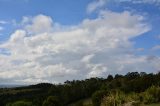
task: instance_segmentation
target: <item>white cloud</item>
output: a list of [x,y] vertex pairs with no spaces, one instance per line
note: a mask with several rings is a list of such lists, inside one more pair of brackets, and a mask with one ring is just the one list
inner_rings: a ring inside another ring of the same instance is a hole
[[106,4],[107,0],[95,0],[95,1],[90,3],[87,8],[87,12],[90,13],[103,6]]
[[37,16],[32,19],[30,19],[26,17],[23,18],[22,23],[24,24],[31,20],[32,24],[33,25],[29,25],[25,26],[25,28],[28,32],[32,34],[37,33],[39,33],[51,31],[52,26],[53,22],[51,18],[52,17],[41,15],[39,15]]
[[117,1],[121,3],[128,2],[135,4],[149,4],[157,6],[160,6],[160,0],[115,0],[117,3]]
[[147,56],[137,56],[129,52],[134,49],[133,44],[130,39],[140,35],[150,30],[150,28],[144,21],[143,16],[137,15],[126,11],[119,13],[108,11],[101,11],[99,15],[96,19],[87,19],[83,20],[80,24],[73,26],[67,26],[59,25],[58,28],[60,30],[55,30],[57,27],[49,16],[41,15],[36,16],[32,18],[26,18],[24,26],[22,29],[18,29],[13,33],[8,41],[0,45],[0,48],[4,48],[10,51],[10,55],[0,54],[0,60],[6,60],[4,61],[0,61],[1,70],[0,73],[0,81],[4,83],[10,80],[11,83],[26,83],[51,82],[62,82],[66,80],[78,79],[82,79],[90,77],[101,76],[103,77],[110,73],[110,74],[117,73],[124,73],[127,71],[143,71],[150,72],[156,70],[160,67],[156,64],[160,62],[159,57],[151,61],[149,60]]
[[[6,21],[0,20],[0,31],[3,31],[5,29],[3,25],[9,23]],[[1,33],[0,35],[2,35]]]
[[135,4],[153,4],[159,6],[160,4],[160,0],[94,0],[94,1],[88,4],[87,8],[87,12],[90,13],[91,13],[98,9],[102,9],[106,4],[110,2],[119,3],[123,3],[127,2]]
[[155,51],[156,50],[160,50],[160,45],[157,45],[151,48],[153,49],[150,49]]
[[7,24],[8,22],[1,20],[0,19],[0,24]]
[[138,4],[139,3],[143,3],[152,4],[159,5],[160,4],[160,0],[134,0],[131,2]]
[[85,63],[89,63],[90,62],[90,58],[91,60],[94,56],[94,54],[89,54],[91,55],[87,55],[83,57],[81,61]]

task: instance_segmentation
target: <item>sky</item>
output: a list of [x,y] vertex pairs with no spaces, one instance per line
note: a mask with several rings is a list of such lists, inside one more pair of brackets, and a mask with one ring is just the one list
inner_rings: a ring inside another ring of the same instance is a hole
[[62,83],[67,80],[80,80],[93,77],[102,77],[106,78],[109,74],[124,74],[134,71],[150,73],[156,73],[160,71],[160,17],[160,0],[0,0],[0,84],[33,84],[45,82],[54,83]]

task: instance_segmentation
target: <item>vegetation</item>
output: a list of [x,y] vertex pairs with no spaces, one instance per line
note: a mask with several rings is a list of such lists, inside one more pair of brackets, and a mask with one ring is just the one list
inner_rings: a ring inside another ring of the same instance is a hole
[[55,96],[50,96],[43,102],[43,106],[61,106],[60,100]]
[[[104,96],[104,97],[101,103],[101,106],[123,106],[123,105],[125,106],[125,104],[130,104],[132,106],[141,106],[147,104],[156,103],[160,102],[159,98],[160,98],[159,94],[160,92],[160,87],[153,86],[149,88],[148,89],[141,93],[134,93],[126,94],[123,92],[118,90],[112,91],[109,93],[109,95]],[[100,106],[99,104],[98,106]]]
[[11,104],[12,103],[7,104],[7,106],[32,106],[34,105],[30,102],[20,101],[16,101],[18,102],[15,102]]
[[[0,106],[127,106],[125,105],[132,106],[150,106],[150,104],[159,103],[160,101],[160,73],[155,74],[149,73],[151,74],[147,74],[144,72],[139,73],[137,72],[130,72],[125,75],[118,75],[118,74],[114,76],[110,75],[105,79],[106,78],[92,78],[84,80],[78,81],[80,80],[67,81],[63,84],[59,84],[55,85],[56,84],[43,83],[35,85],[25,86],[27,87],[7,88],[1,88],[0,91]],[[92,100],[92,105],[89,101],[89,103],[85,103],[82,101],[87,98],[91,98]]]

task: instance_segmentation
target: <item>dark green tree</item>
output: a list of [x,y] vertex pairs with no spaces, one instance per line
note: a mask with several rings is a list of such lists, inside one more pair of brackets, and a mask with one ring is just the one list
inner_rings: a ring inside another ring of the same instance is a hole
[[113,80],[113,76],[112,75],[108,75],[107,80],[108,81],[112,81]]

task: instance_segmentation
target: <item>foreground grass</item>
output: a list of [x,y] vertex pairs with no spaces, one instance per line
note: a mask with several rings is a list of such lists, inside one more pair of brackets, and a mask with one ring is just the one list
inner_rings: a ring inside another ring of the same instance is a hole
[[[82,105],[77,105],[81,102],[83,105],[84,106],[93,106],[92,103],[92,102],[91,98],[86,98],[88,99],[83,99],[69,105],[67,106],[80,106]],[[143,105],[141,106],[160,106],[160,103],[154,103],[156,104]]]
[[[83,99],[69,105],[67,106],[82,106],[82,105],[83,104],[83,106],[94,106],[92,105],[92,101],[91,98],[85,98],[87,99]],[[141,106],[160,106],[160,103],[154,103],[156,104],[143,105]],[[79,103],[83,103],[81,104]]]
[[145,105],[146,106],[160,106],[160,102],[159,104],[155,104]]

